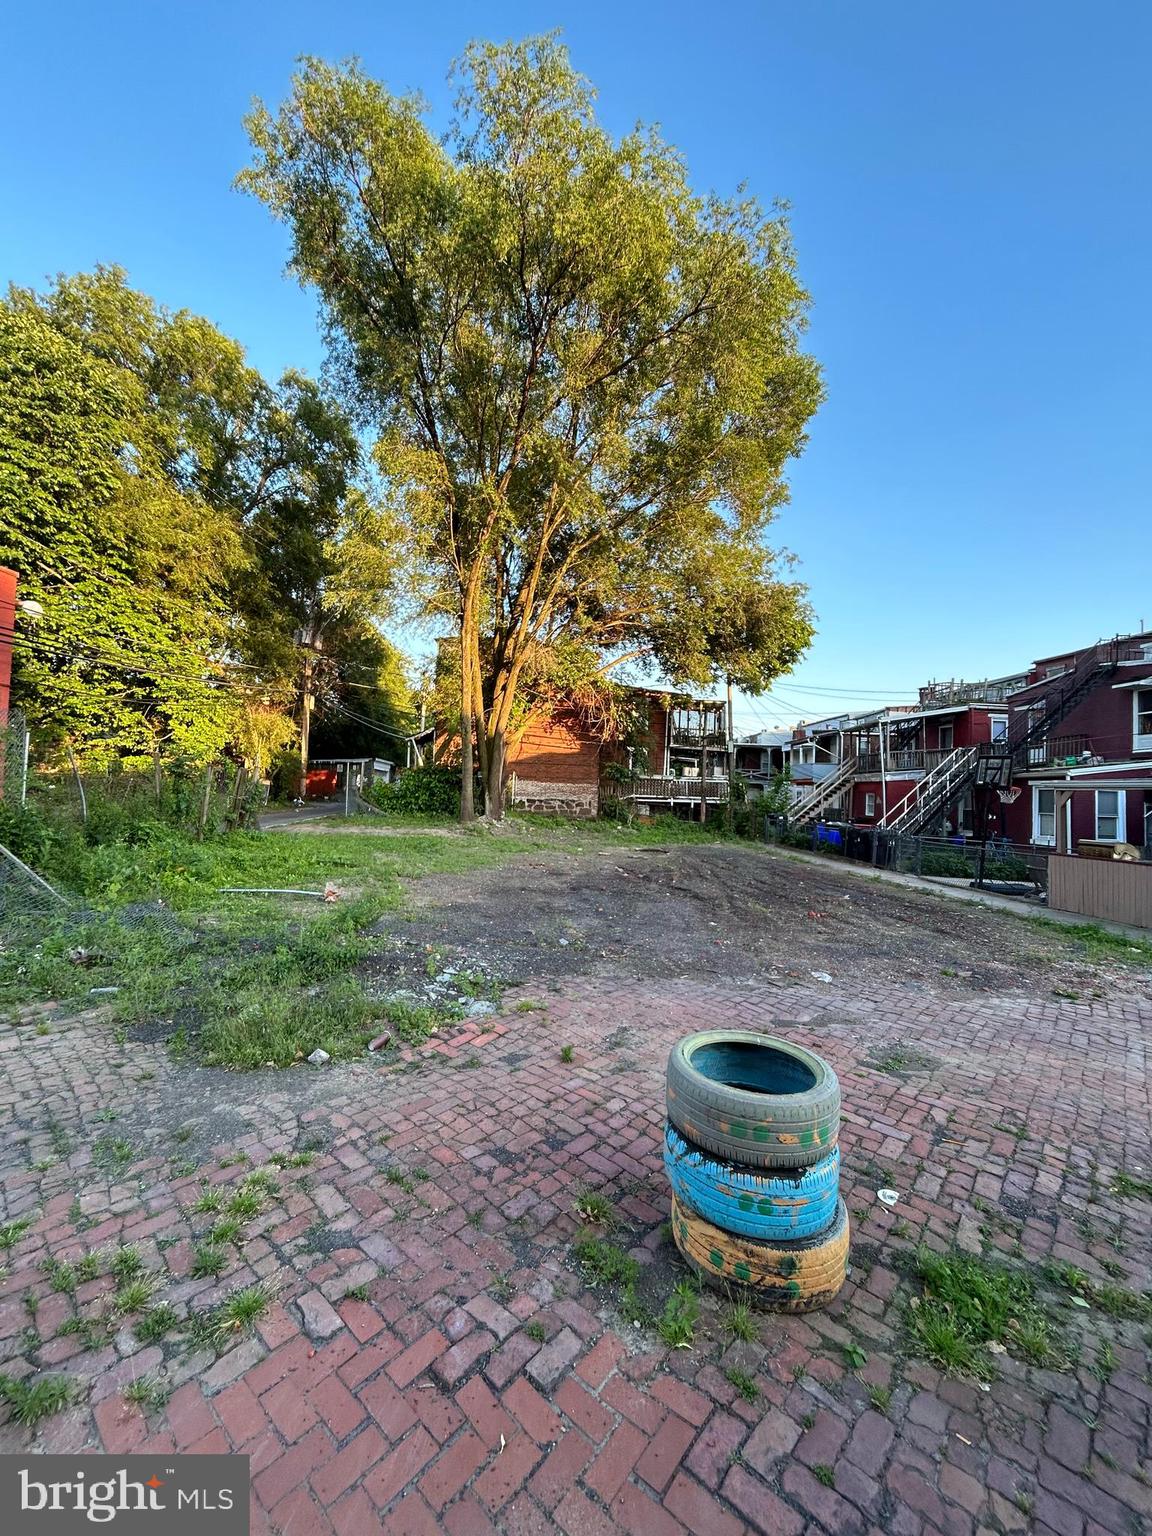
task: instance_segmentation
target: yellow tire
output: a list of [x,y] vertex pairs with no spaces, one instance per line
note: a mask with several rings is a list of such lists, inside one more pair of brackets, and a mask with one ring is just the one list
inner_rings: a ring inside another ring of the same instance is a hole
[[736,1289],[758,1304],[775,1310],[797,1312],[813,1310],[828,1304],[840,1290],[846,1276],[849,1252],[849,1228],[846,1207],[841,1199],[831,1225],[821,1235],[790,1241],[763,1242],[725,1232],[704,1219],[674,1194],[672,1200],[672,1227],[675,1244],[689,1266],[710,1283],[722,1289]]

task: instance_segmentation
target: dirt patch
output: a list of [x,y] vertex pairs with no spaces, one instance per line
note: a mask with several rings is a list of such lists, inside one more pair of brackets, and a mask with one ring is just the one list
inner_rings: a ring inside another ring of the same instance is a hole
[[826,870],[754,847],[698,844],[533,856],[473,875],[429,876],[408,885],[409,912],[383,919],[377,930],[389,943],[371,967],[381,985],[422,972],[430,945],[452,956],[479,957],[507,983],[579,976],[792,978],[840,983],[850,980],[912,982],[928,989],[1049,992],[1056,987],[1098,999],[1137,986],[1139,973],[1126,966],[1077,958],[1077,941],[982,907],[869,882],[831,867]]

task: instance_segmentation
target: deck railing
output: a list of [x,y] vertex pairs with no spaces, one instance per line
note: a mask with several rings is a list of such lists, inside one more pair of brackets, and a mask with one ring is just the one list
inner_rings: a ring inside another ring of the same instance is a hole
[[[697,776],[678,777],[673,775],[643,776],[622,790],[628,798],[639,801],[649,800],[653,801],[664,800],[698,802],[701,797],[701,779]],[[709,801],[727,802],[729,796],[729,784],[727,778],[711,777],[703,781],[704,798]]]

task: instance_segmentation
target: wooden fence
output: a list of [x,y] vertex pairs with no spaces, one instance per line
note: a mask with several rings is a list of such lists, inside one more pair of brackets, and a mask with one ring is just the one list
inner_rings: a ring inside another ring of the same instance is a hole
[[1105,860],[1052,853],[1048,861],[1048,904],[1050,908],[1152,929],[1152,863]]

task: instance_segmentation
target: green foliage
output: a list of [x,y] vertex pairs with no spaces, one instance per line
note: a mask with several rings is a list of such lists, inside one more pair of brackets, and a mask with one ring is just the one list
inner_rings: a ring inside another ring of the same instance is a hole
[[426,126],[418,99],[394,96],[355,64],[335,67],[307,58],[276,116],[260,105],[247,120],[255,161],[238,179],[290,228],[293,272],[318,292],[332,340],[364,410],[384,426],[376,454],[416,556],[417,590],[427,609],[458,624],[465,715],[477,714],[488,757],[487,808],[500,813],[505,744],[516,718],[526,669],[567,643],[611,657],[642,653],[673,679],[703,683],[727,673],[754,690],[791,665],[810,640],[811,622],[800,587],[781,580],[761,536],[786,494],[784,464],[803,448],[806,423],[822,398],[818,369],[797,344],[807,307],[782,209],[767,218],[749,197],[726,201],[694,192],[681,156],[644,127],[615,140],[595,121],[593,93],[553,36],[502,46],[472,44],[459,66],[456,120],[443,138]]
[[374,781],[366,790],[364,798],[378,810],[390,815],[413,816],[443,819],[458,815],[460,794],[460,769],[437,765],[427,765],[406,770],[392,783]]
[[8,1406],[13,1422],[32,1427],[70,1405],[75,1396],[76,1386],[69,1378],[48,1376],[27,1380],[19,1380],[0,1374],[0,1400]]
[[743,1370],[733,1367],[725,1372],[726,1378],[746,1402],[755,1403],[760,1395],[759,1388],[753,1376]]
[[916,1255],[916,1271],[924,1286],[924,1296],[914,1299],[908,1315],[911,1331],[925,1356],[945,1371],[984,1379],[994,1373],[989,1344],[1001,1345],[1012,1353],[1042,1364],[1054,1355],[1047,1318],[1036,1301],[1032,1279],[1026,1271],[966,1254],[939,1254],[923,1248]]
[[696,1325],[699,1321],[700,1305],[698,1290],[693,1284],[682,1282],[675,1287],[673,1293],[666,1302],[664,1311],[657,1323],[657,1331],[665,1344],[672,1348],[690,1348],[694,1341]]

